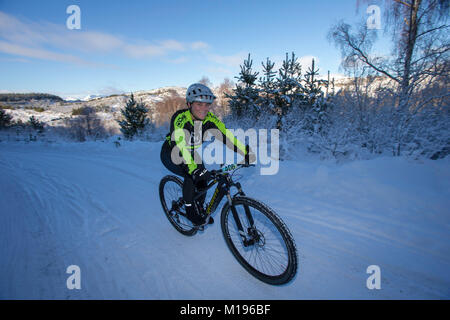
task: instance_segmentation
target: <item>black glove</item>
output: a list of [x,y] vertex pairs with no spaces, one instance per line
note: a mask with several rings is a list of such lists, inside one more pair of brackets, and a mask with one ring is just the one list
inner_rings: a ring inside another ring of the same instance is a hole
[[203,168],[196,168],[192,173],[192,178],[194,182],[195,185],[199,185],[197,184],[201,181],[205,181],[206,184],[210,179],[211,178],[211,174],[207,169]]

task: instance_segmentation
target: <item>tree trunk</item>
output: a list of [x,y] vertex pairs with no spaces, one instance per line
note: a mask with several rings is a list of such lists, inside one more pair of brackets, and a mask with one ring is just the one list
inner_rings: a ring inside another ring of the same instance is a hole
[[405,58],[403,71],[403,75],[401,83],[399,107],[402,109],[406,108],[409,92],[410,86],[411,64],[412,59],[415,45],[417,37],[418,27],[418,11],[420,7],[422,0],[413,0],[409,6],[409,19],[405,21],[405,31],[404,46],[403,53]]

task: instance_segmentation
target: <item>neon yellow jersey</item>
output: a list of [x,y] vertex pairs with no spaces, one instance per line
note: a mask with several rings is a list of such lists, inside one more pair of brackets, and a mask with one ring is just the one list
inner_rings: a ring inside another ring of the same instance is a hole
[[[195,126],[190,109],[183,109],[178,111],[171,117],[170,132],[167,134],[166,139],[172,148],[176,146],[179,150],[185,165],[187,165],[188,173],[190,174],[198,167],[194,160],[194,150],[199,147],[200,147],[203,142],[206,131],[210,129],[218,129],[223,137],[222,142],[226,143],[227,141],[235,147],[235,151],[240,150],[244,156],[246,153],[245,145],[240,142],[225,126],[223,122],[212,113],[208,112],[205,118],[201,123],[201,126],[202,137],[195,137]],[[196,126],[200,125],[198,122]]]

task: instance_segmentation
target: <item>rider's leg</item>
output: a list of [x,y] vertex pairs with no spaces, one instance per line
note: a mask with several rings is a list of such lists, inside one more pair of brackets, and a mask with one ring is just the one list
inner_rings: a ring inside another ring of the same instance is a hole
[[[184,180],[183,187],[183,197],[185,201],[186,211],[187,217],[196,225],[200,225],[205,223],[204,211],[202,212],[203,214],[198,213],[195,208],[194,199],[196,194],[195,192],[196,188],[201,189],[206,188],[207,185],[205,181],[201,184],[195,185],[191,175],[186,175]],[[195,200],[198,204],[198,207],[203,209],[204,203],[206,196],[206,192],[200,197]],[[214,220],[211,216],[208,223],[213,225]],[[201,169],[205,167],[203,164],[198,165]]]
[[195,186],[191,176],[190,175],[186,175],[184,179],[183,188],[183,198],[185,202],[186,212],[187,218],[197,225],[200,225],[204,223],[204,218],[199,214],[195,208],[194,200],[195,192]]
[[185,177],[186,173],[184,169],[181,165],[177,165],[172,161],[171,156],[172,149],[169,145],[167,141],[165,141],[161,149],[160,156],[161,161],[166,168],[173,173],[179,176]]
[[[197,190],[201,190],[199,191],[206,189],[207,185],[207,182],[203,180],[196,184],[196,185]],[[206,197],[206,193],[205,193],[196,200],[203,206]]]
[[[195,224],[199,225],[204,223],[203,217],[197,213],[197,211],[194,206],[195,186],[193,181],[192,176],[187,173],[187,167],[185,164],[181,164],[177,165],[172,162],[171,155],[172,149],[166,141],[163,145],[161,151],[160,155],[161,161],[166,168],[173,173],[180,176],[184,177],[183,188],[183,199],[185,203],[187,217]],[[202,206],[206,196],[206,192],[205,195],[198,199]],[[203,164],[198,165],[203,167]]]

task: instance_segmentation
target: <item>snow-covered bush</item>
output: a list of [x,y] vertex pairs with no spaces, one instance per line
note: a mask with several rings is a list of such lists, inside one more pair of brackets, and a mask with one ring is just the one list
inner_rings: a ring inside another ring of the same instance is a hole
[[3,128],[4,128],[10,125],[12,120],[12,116],[9,114],[4,110],[0,106],[0,129]]
[[55,130],[59,135],[67,137],[72,140],[81,142],[92,139],[93,140],[103,139],[113,134],[105,125],[102,120],[97,114],[94,108],[90,107],[85,107],[76,112],[79,115],[64,119],[64,126],[59,128],[60,129]]

